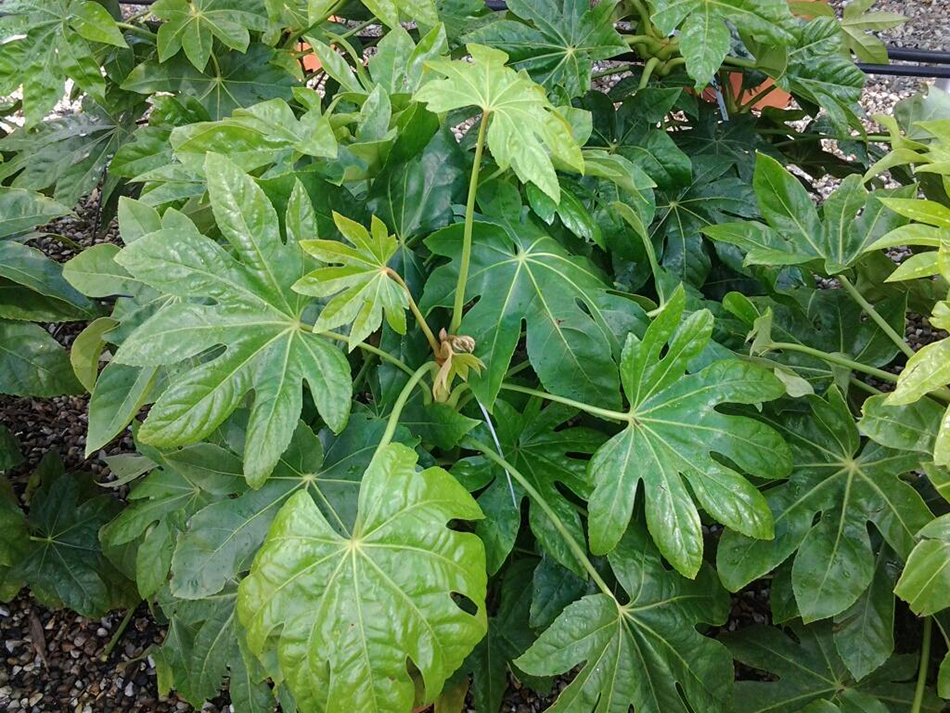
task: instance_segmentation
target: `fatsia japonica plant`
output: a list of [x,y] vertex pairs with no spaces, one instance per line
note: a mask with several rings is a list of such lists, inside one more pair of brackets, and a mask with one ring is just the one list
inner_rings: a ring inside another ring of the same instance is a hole
[[[0,597],[27,588],[38,601],[93,617],[146,603],[168,632],[151,651],[162,695],[174,691],[197,708],[227,687],[235,711],[500,711],[508,685],[531,689],[563,713],[939,712],[950,695],[950,661],[940,664],[950,632],[950,339],[924,345],[904,339],[909,319],[950,330],[950,97],[937,89],[901,103],[873,135],[858,103],[864,80],[853,59],[882,61],[878,31],[903,19],[854,0],[839,19],[827,5],[781,0],[512,0],[500,11],[473,0],[160,0],[131,16],[112,0],[8,0],[0,6],[0,94],[6,95],[0,141],[0,391],[7,399],[89,393],[85,458],[104,459],[112,475],[101,482],[50,453],[33,469],[23,463],[17,422],[0,427]],[[60,261],[43,251],[80,199],[120,231]],[[134,451],[114,449],[131,432]]]

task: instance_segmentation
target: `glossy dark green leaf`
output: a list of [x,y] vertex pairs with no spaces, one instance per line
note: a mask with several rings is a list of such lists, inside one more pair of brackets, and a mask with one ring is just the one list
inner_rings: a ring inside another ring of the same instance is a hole
[[543,0],[539,2],[513,0],[507,4],[508,11],[523,22],[507,19],[498,20],[477,29],[465,37],[465,41],[488,45],[505,51],[509,56],[509,63],[514,69],[525,69],[533,79],[550,91],[562,86],[568,100],[590,90],[592,62],[607,59],[627,51],[628,47],[614,28],[611,19],[617,5],[614,1],[602,2],[593,7],[587,2],[572,0]]
[[16,569],[16,575],[27,581],[34,590],[38,590],[85,616],[100,617],[122,599],[123,578],[103,555],[98,538],[99,528],[114,516],[121,506],[120,502],[110,495],[100,494],[89,475],[65,473],[57,455],[50,453],[46,457],[44,481],[32,498],[28,521],[32,539],[29,552]]
[[[604,405],[619,405],[617,371],[611,356],[611,330],[600,303],[606,286],[597,270],[582,258],[570,255],[562,246],[528,221],[512,228],[478,221],[475,225],[467,298],[479,300],[463,317],[461,333],[475,338],[475,355],[487,365],[485,370],[468,378],[474,392],[486,407],[494,402],[525,322],[527,326],[527,350],[529,359],[544,386],[554,393]],[[450,263],[435,270],[429,279],[420,305],[424,313],[437,306],[451,307],[454,299],[463,226],[457,223],[430,236],[425,243],[435,253],[452,259]],[[582,302],[588,311],[581,310],[577,302]],[[631,313],[639,309],[631,303]]]
[[[769,681],[739,681],[736,686],[736,710],[740,713],[759,713],[785,711],[823,711],[821,707],[807,707],[818,701],[826,701],[833,706],[826,710],[857,711],[881,712],[909,710],[914,697],[914,682],[906,682],[914,676],[917,668],[914,655],[895,656],[858,684],[854,681],[838,654],[832,639],[831,623],[818,623],[806,627],[799,624],[792,628],[798,643],[778,629],[759,625],[755,625],[725,636],[725,641],[736,658],[745,665],[770,674],[777,680]],[[921,711],[942,711],[942,705],[933,693],[925,691]]]
[[[95,313],[96,309],[94,304],[72,286],[64,277],[62,265],[46,257],[41,251],[11,240],[0,242],[0,278],[22,286],[46,299],[52,309],[59,318],[48,321],[73,321],[91,318]],[[17,319],[30,316],[18,314],[18,305],[1,300],[0,305],[0,316],[8,318]]]
[[289,100],[294,79],[275,59],[275,51],[261,44],[251,44],[245,55],[231,52],[220,57],[218,67],[211,67],[202,73],[181,56],[162,63],[146,61],[135,68],[123,82],[123,89],[142,94],[152,94],[158,92],[170,92],[197,99],[208,111],[213,121],[229,116],[235,108],[251,106],[265,100],[276,98]]
[[712,456],[725,457],[745,472],[763,478],[782,478],[792,467],[787,446],[776,431],[749,417],[719,413],[714,407],[722,403],[757,404],[780,397],[785,389],[771,373],[749,363],[731,359],[714,362],[696,374],[684,375],[688,362],[699,354],[709,341],[713,324],[712,314],[705,310],[684,316],[685,292],[679,289],[647,330],[642,340],[629,334],[621,359],[621,377],[629,403],[629,425],[600,448],[590,461],[589,476],[593,489],[589,501],[591,550],[598,554],[607,553],[618,543],[631,517],[639,483],[643,480],[647,526],[662,555],[684,576],[695,577],[702,564],[703,540],[696,500],[712,517],[739,533],[769,541],[773,536],[772,519],[765,499],[745,477]]
[[618,601],[603,593],[591,594],[570,605],[515,664],[527,673],[540,676],[562,674],[582,665],[572,682],[562,691],[551,711],[567,713],[587,713],[594,710],[624,713],[632,707],[643,713],[725,712],[730,709],[733,673],[729,654],[723,645],[696,632],[698,622],[718,624],[726,620],[729,602],[710,567],[704,567],[697,581],[690,581],[665,568],[663,561],[644,528],[636,522],[608,557],[613,572],[629,599]]
[[[483,516],[474,501],[450,475],[438,467],[416,472],[417,455],[401,444],[391,444],[379,451],[362,478],[357,519],[351,534],[341,535],[329,523],[308,493],[298,492],[283,505],[248,577],[241,582],[238,608],[248,631],[250,650],[258,655],[276,648],[280,666],[300,707],[316,709],[327,705],[354,710],[403,711],[412,706],[416,690],[406,664],[411,659],[423,678],[426,700],[434,699],[447,679],[486,631],[484,554],[477,537],[445,528],[451,519],[473,520]],[[452,599],[452,593],[460,593],[476,607],[468,614]]]
[[871,583],[875,565],[867,523],[872,523],[901,560],[910,555],[916,533],[932,516],[918,493],[898,476],[919,466],[920,457],[912,453],[896,451],[871,443],[863,446],[847,405],[835,387],[830,390],[826,399],[815,396],[804,397],[809,408],[766,415],[765,420],[785,436],[793,451],[795,466],[789,481],[764,491],[775,520],[775,539],[769,542],[756,541],[731,532],[724,533],[717,555],[718,570],[726,586],[735,591],[794,555],[793,585],[798,606],[806,622],[839,614],[854,604]]
[[421,153],[405,162],[388,166],[375,180],[367,200],[367,210],[382,219],[403,243],[414,236],[432,232],[449,224],[453,217],[452,206],[462,202],[468,175],[468,166],[464,155],[451,131],[442,128],[431,140]]
[[[591,493],[585,474],[587,463],[581,456],[593,454],[606,438],[597,430],[581,427],[560,427],[577,413],[572,409],[554,403],[542,409],[540,401],[534,399],[520,412],[503,400],[497,400],[493,410],[494,426],[504,455],[529,481],[557,514],[575,541],[584,542],[583,524],[576,505],[562,493],[562,488],[585,500]],[[527,493],[515,482],[508,479],[505,472],[482,455],[461,460],[452,471],[470,488],[489,486],[477,499],[487,518],[476,525],[475,531],[485,542],[489,573],[499,570],[513,547],[520,527],[522,503]],[[528,515],[529,525],[542,549],[563,565],[580,576],[584,569],[563,538],[540,508],[531,506]],[[481,441],[492,442],[492,437],[485,424],[477,432]]]
[[24,232],[69,213],[70,209],[63,205],[40,194],[28,190],[2,187],[0,193],[0,238],[4,238]]

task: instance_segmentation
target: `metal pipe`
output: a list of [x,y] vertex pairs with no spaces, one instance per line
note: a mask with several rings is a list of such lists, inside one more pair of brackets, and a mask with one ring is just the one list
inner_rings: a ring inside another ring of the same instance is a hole
[[867,74],[876,75],[896,76],[930,78],[950,78],[950,66],[901,65],[897,64],[888,65],[857,63],[858,67]]

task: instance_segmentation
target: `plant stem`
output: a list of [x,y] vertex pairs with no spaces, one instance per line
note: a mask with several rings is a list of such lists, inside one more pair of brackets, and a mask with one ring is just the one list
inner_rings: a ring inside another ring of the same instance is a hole
[[927,616],[924,620],[923,637],[921,645],[920,659],[918,675],[913,703],[910,713],[919,713],[922,709],[923,699],[926,687],[926,682],[929,665],[933,617]]
[[387,274],[399,284],[405,291],[408,297],[410,309],[427,339],[435,357],[438,358],[441,354],[441,346],[439,342],[435,337],[414,299],[408,286],[400,275],[393,269],[387,267]]
[[468,443],[474,448],[479,450],[489,459],[493,461],[504,469],[518,482],[531,498],[535,502],[539,505],[575,556],[601,591],[615,600],[613,592],[590,561],[584,549],[578,544],[559,517],[538,491],[533,487],[529,481],[491,447],[475,439],[469,439]]
[[646,63],[638,85],[638,89],[642,89],[647,86],[654,71],[661,61],[659,57],[653,56]]
[[672,72],[672,70],[682,65],[685,65],[686,61],[684,57],[676,57],[669,60],[661,67],[660,72],[661,76],[666,76]]
[[892,327],[874,307],[864,298],[853,284],[843,275],[837,275],[842,286],[863,310],[877,325],[899,348],[907,357],[913,357],[915,353],[906,342]]
[[394,404],[388,420],[386,429],[375,451],[374,456],[390,443],[398,425],[400,415],[412,391],[419,383],[426,374],[434,369],[438,369],[438,365],[434,362],[427,362],[417,369],[412,375],[403,388]]
[[796,351],[831,363],[868,374],[892,383],[896,383],[898,379],[896,375],[855,361],[845,357],[811,348],[800,344],[780,342],[773,342],[769,345],[768,350]]
[[773,83],[739,106],[739,113],[744,113],[753,108],[760,101],[777,89],[779,86]]
[[480,166],[484,147],[486,131],[490,116],[490,112],[484,111],[480,121],[466,207],[462,252],[454,303],[453,314],[449,331],[452,335],[457,333],[461,323],[471,257],[472,240],[475,200],[478,186]]
[[658,33],[652,22],[648,8],[644,4],[641,0],[631,0],[632,4],[639,15],[646,32],[652,37],[659,39]]
[[630,417],[629,413],[618,412],[593,406],[582,402],[515,384],[502,383],[500,389],[510,391],[517,392],[573,407],[590,414],[608,420],[623,422],[630,422]]
[[723,61],[724,64],[742,68],[754,69],[757,68],[757,62],[753,60],[731,56],[727,56]]
[[116,22],[116,26],[121,29],[153,40],[157,40],[157,35],[151,31],[144,27],[125,22]]
[[359,24],[338,36],[344,39],[348,38],[353,35],[371,25],[379,21],[374,17]]
[[[359,342],[358,347],[387,361],[393,364],[409,375],[413,374],[412,369],[399,359],[380,349],[364,342]],[[333,332],[328,331],[324,332],[315,333],[339,341],[346,342],[350,341],[347,336]]]
[[106,662],[126,629],[132,618],[137,606],[129,608],[107,644],[100,657],[100,662]]

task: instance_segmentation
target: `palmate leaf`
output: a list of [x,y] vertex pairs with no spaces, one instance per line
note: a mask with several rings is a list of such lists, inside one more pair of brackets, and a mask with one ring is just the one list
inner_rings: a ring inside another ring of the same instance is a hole
[[[837,190],[827,198],[820,215],[804,185],[776,160],[763,154],[758,154],[755,172],[754,185],[761,213],[767,225],[757,222],[724,223],[705,227],[702,231],[712,239],[736,245],[746,251],[745,264],[794,265],[816,262],[822,264],[825,274],[834,275],[847,269],[878,240],[908,221],[885,206],[884,196],[867,192],[859,175],[848,176]],[[888,193],[886,200],[897,196]],[[909,195],[905,189],[899,195]]]
[[212,121],[228,117],[236,107],[247,107],[272,98],[290,99],[295,79],[285,68],[275,61],[278,56],[274,50],[261,44],[252,43],[245,54],[234,52],[223,54],[217,65],[200,72],[184,58],[177,56],[164,63],[149,60],[135,67],[123,81],[122,88],[140,94],[171,93],[197,99],[207,110]]
[[[390,28],[398,28],[401,15],[431,27],[439,22],[435,0],[361,0],[362,4],[377,18]],[[322,21],[336,9],[337,5],[335,0],[308,0],[310,24],[315,24]]]
[[[571,256],[562,246],[527,219],[516,226],[503,226],[480,221],[475,223],[466,300],[479,300],[464,316],[459,333],[475,338],[475,355],[487,366],[480,374],[469,377],[472,390],[487,408],[494,402],[520,336],[522,323],[527,323],[527,355],[543,386],[552,392],[598,404],[619,405],[617,370],[611,355],[614,335],[604,302],[606,286],[598,272],[583,258]],[[434,270],[428,281],[420,306],[423,312],[453,305],[462,241],[463,224],[455,224],[430,236],[425,243],[435,254],[451,258],[449,263]],[[643,314],[633,303],[628,303],[630,314]],[[587,311],[580,308],[577,302],[583,302]]]
[[913,549],[916,533],[933,517],[916,490],[899,476],[920,466],[920,454],[893,450],[870,442],[863,447],[852,416],[838,389],[832,386],[825,399],[815,396],[804,397],[810,408],[765,415],[764,420],[782,433],[793,449],[795,465],[790,481],[764,491],[775,520],[775,539],[770,542],[756,541],[732,532],[725,532],[716,555],[719,573],[726,586],[734,591],[778,566],[794,554],[792,584],[799,611],[806,622],[837,615],[851,606],[868,587],[874,570],[874,558],[867,526],[871,522],[902,561]]
[[[449,520],[476,520],[483,516],[473,499],[449,474],[436,467],[416,472],[417,457],[408,447],[393,443],[379,450],[361,480],[357,518],[351,533],[343,536],[332,527],[308,493],[297,492],[282,507],[248,577],[240,584],[238,610],[246,627],[251,651],[259,656],[276,648],[282,673],[302,710],[402,712],[411,708],[417,692],[406,665],[410,659],[421,675],[425,701],[431,701],[486,631],[484,549],[476,536],[447,529]],[[463,610],[451,595],[462,595],[475,610]]]
[[689,157],[677,147],[668,133],[657,128],[658,124],[673,107],[681,93],[679,89],[644,88],[633,97],[625,100],[618,109],[606,94],[595,92],[583,97],[583,106],[592,112],[593,131],[586,147],[601,147],[611,154],[618,154],[644,170],[661,188],[666,189],[689,184],[692,171]]
[[800,30],[795,45],[789,48],[787,61],[783,73],[775,78],[777,84],[802,100],[813,103],[825,109],[829,117],[840,131],[845,131],[850,123],[857,123],[856,114],[865,80],[864,73],[851,61],[844,43],[844,37],[837,19],[832,17],[817,17]]
[[602,593],[588,595],[569,605],[523,656],[513,662],[522,670],[536,676],[563,674],[581,664],[585,664],[548,711],[555,713],[627,713],[632,708],[639,713],[687,713],[691,711],[722,713],[730,709],[733,674],[731,657],[723,645],[696,632],[699,623],[722,624],[728,616],[729,601],[710,566],[703,567],[696,581],[690,581],[667,569],[650,537],[640,523],[634,523],[608,557],[609,565],[628,598],[619,600]]
[[488,119],[487,144],[497,165],[502,168],[511,167],[522,182],[535,184],[556,202],[560,202],[560,192],[552,156],[574,170],[582,172],[584,165],[580,149],[572,135],[570,124],[548,101],[543,88],[530,80],[524,72],[518,72],[505,66],[509,56],[503,51],[472,43],[467,47],[473,61],[430,60],[425,66],[446,78],[429,81],[414,94],[415,100],[425,103],[430,111],[440,113],[466,107],[479,107]]
[[390,328],[403,336],[406,332],[405,310],[409,308],[409,294],[390,275],[388,264],[399,248],[399,241],[389,234],[385,223],[376,216],[372,217],[372,234],[359,223],[334,212],[333,217],[337,228],[351,245],[335,240],[303,239],[300,244],[305,251],[330,266],[318,268],[299,279],[292,288],[298,293],[318,297],[333,297],[322,310],[313,328],[317,332],[329,330],[345,324],[351,325],[348,343],[350,351],[380,327],[384,312]]
[[[897,713],[909,710],[914,698],[914,683],[905,683],[914,676],[917,666],[914,655],[896,656],[858,684],[852,678],[836,650],[830,623],[824,622],[808,626],[796,625],[791,628],[799,643],[776,628],[756,625],[725,635],[724,640],[737,660],[750,667],[773,674],[779,680],[767,681],[741,681],[736,683],[736,713],[793,713],[801,710],[810,713],[859,713]],[[943,706],[931,691],[925,691],[921,711],[943,711]]]
[[730,22],[741,32],[765,43],[784,46],[795,41],[793,18],[785,0],[654,0],[652,20],[663,36],[671,35],[677,29],[681,29],[681,47],[687,71],[698,87],[709,84],[731,47],[731,34],[726,22]]
[[[359,481],[385,428],[385,421],[355,414],[342,433],[334,439],[325,433],[326,449],[307,424],[299,423],[289,447],[282,455],[273,473],[262,488],[241,493],[236,497],[211,504],[197,512],[191,519],[174,552],[171,591],[178,598],[197,599],[214,595],[245,571],[265,538],[271,523],[283,504],[298,492],[308,492],[331,526],[343,535],[349,532],[355,520]],[[408,441],[408,435],[401,428],[396,436]],[[254,444],[245,444],[246,450]]]
[[507,19],[499,20],[479,28],[465,36],[464,41],[486,45],[502,50],[508,54],[511,68],[526,70],[531,77],[551,92],[561,86],[566,100],[590,91],[591,67],[594,61],[608,59],[628,50],[628,46],[613,26],[611,18],[616,6],[615,0],[599,3],[593,7],[584,0],[546,0],[532,2],[513,0],[507,4],[508,11],[523,22]]
[[747,479],[712,456],[725,457],[750,474],[764,478],[782,478],[792,468],[788,448],[776,431],[750,418],[716,411],[718,404],[759,404],[782,396],[785,387],[770,373],[747,362],[729,359],[715,362],[696,374],[684,375],[688,363],[708,345],[713,325],[712,315],[705,310],[684,316],[685,292],[679,288],[642,337],[628,336],[621,358],[620,376],[629,402],[629,425],[600,448],[589,462],[589,478],[593,488],[589,501],[591,551],[603,555],[616,546],[631,517],[638,486],[643,480],[647,526],[662,555],[684,576],[695,577],[702,564],[703,540],[699,515],[693,496],[714,519],[751,537],[769,540],[773,534],[772,518],[765,499]]
[[249,30],[262,32],[268,28],[268,22],[263,0],[159,0],[151,8],[151,13],[164,21],[158,31],[157,45],[160,61],[164,62],[183,49],[190,62],[199,70],[204,71],[212,52],[215,38],[231,49],[243,52],[247,50],[250,40]]
[[[165,211],[161,230],[133,241],[117,256],[116,261],[137,279],[170,296],[182,298],[164,305],[122,343],[113,360],[118,363],[146,367],[173,363],[199,355],[221,344],[226,351],[176,379],[155,403],[139,434],[144,443],[165,447],[198,442],[214,430],[253,389],[254,399],[248,426],[248,438],[256,447],[245,454],[244,473],[253,488],[262,485],[290,441],[303,405],[302,382],[306,381],[319,413],[334,431],[342,430],[348,416],[351,392],[350,368],[343,354],[301,321],[308,302],[290,288],[308,268],[295,236],[282,242],[276,211],[253,179],[222,156],[209,154],[205,167],[211,204],[218,227],[235,255],[199,233],[188,218],[174,210]],[[214,305],[189,300],[214,300]]]
[[732,164],[718,156],[694,156],[692,160],[693,174],[690,182],[658,193],[656,201],[656,215],[650,230],[651,237],[660,249],[662,266],[688,284],[698,287],[704,283],[711,267],[711,260],[701,232],[707,226],[725,222],[732,216],[751,217],[755,212],[753,191],[746,181],[732,174]]
[[91,0],[10,0],[3,5],[4,14],[0,19],[0,95],[10,95],[22,85],[24,114],[27,127],[37,124],[49,114],[63,95],[67,76],[88,94],[100,101],[105,101],[106,85],[90,42],[125,47],[126,43],[115,21],[105,8]]
[[95,618],[127,600],[126,581],[104,556],[98,538],[99,528],[112,518],[122,506],[117,499],[101,492],[88,474],[66,473],[57,454],[49,452],[37,469],[41,485],[32,498],[28,524],[31,537],[28,550],[13,572],[13,576],[26,581],[38,598],[49,603],[65,605],[84,616]]
[[[497,400],[494,406],[495,427],[502,451],[555,511],[576,541],[584,541],[583,523],[575,507],[559,488],[564,488],[585,499],[591,491],[585,477],[586,461],[570,454],[591,455],[606,438],[596,430],[580,427],[557,428],[577,414],[574,410],[557,404],[542,409],[540,401],[532,400],[520,413],[505,401]],[[527,493],[516,483],[511,484],[503,471],[482,455],[458,461],[453,473],[471,490],[488,486],[477,499],[487,518],[476,525],[475,531],[485,543],[489,574],[493,574],[501,567],[513,548],[521,523],[521,504]],[[563,538],[540,509],[532,506],[529,510],[529,524],[541,547],[564,566],[582,576],[583,568]],[[486,426],[480,426],[477,438],[492,440]]]
[[[89,194],[103,180],[112,157],[131,139],[137,121],[148,106],[143,102],[131,101],[107,111],[86,100],[81,113],[71,114],[44,122],[31,132],[19,130],[0,140],[0,151],[17,153],[9,161],[0,164],[0,179],[12,178],[12,187],[40,191],[52,190],[53,199],[65,205],[74,205],[83,197]],[[113,188],[107,180],[104,201]]]
[[241,460],[223,448],[209,443],[201,443],[166,453],[139,444],[138,448],[154,458],[153,465],[159,465],[133,487],[129,495],[130,505],[100,530],[100,537],[105,544],[116,547],[141,539],[136,561],[136,580],[142,597],[151,596],[165,584],[180,531],[193,515],[215,501],[244,493],[247,489],[243,476]]
[[904,23],[908,18],[895,12],[870,11],[876,0],[853,0],[844,7],[841,27],[846,36],[845,41],[850,50],[854,53],[858,60],[865,62],[884,64],[888,63],[888,55],[886,46],[878,37],[871,33],[894,28]]

